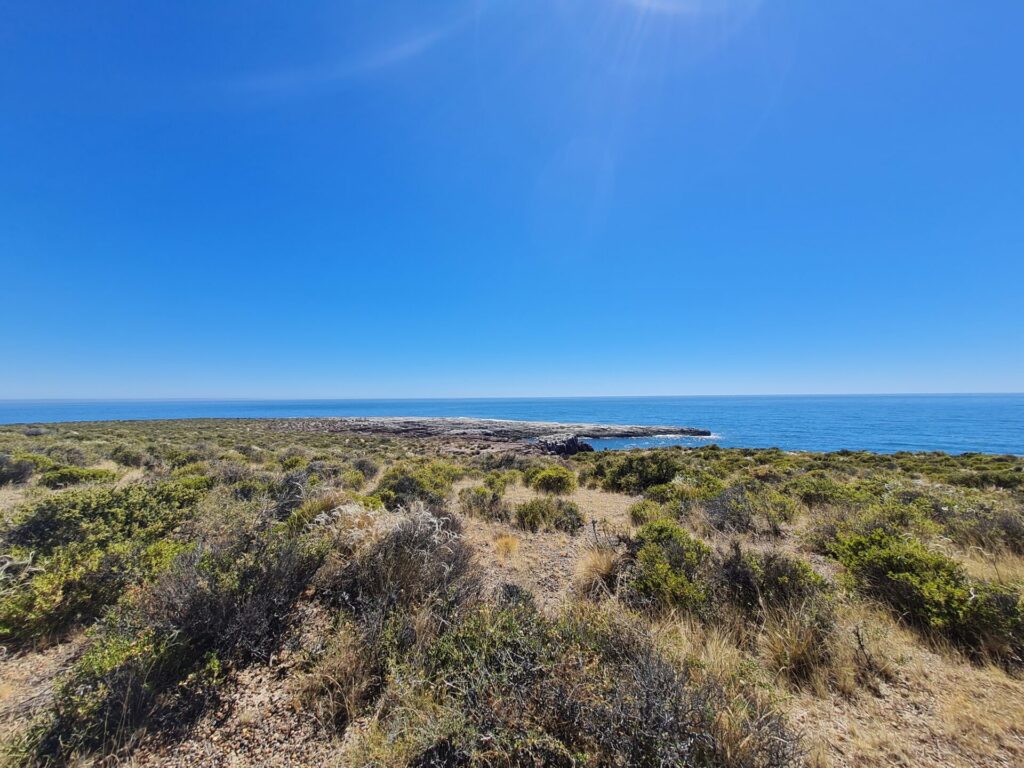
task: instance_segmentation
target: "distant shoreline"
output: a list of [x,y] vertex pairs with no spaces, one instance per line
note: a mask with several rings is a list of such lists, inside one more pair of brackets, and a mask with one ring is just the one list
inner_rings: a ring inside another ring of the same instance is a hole
[[[353,424],[376,424],[379,430],[388,418],[422,426],[436,420],[468,419],[491,425],[515,422],[545,423],[544,431],[570,431],[602,441],[628,441],[630,447],[656,447],[665,443],[653,435],[682,435],[681,443],[699,445],[711,440],[722,447],[818,451],[859,450],[883,453],[938,451],[953,454],[970,452],[1024,456],[1024,395],[931,395],[650,397],[303,401],[0,401],[0,424],[23,425],[211,419],[295,419],[326,423],[334,419],[354,419]],[[593,429],[590,424],[616,431]],[[539,437],[534,429],[528,437]]]

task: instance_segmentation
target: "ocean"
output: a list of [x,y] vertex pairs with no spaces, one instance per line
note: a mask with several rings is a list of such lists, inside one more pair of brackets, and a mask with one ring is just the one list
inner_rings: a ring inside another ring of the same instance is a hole
[[603,449],[677,444],[694,445],[713,443],[726,447],[777,447],[788,450],[830,451],[844,449],[889,453],[903,451],[979,452],[1024,455],[1024,394],[979,395],[728,396],[368,400],[0,400],[0,424],[114,420],[344,416],[383,416],[466,417],[587,423],[694,426],[712,430],[712,438],[638,438],[593,441],[596,448]]

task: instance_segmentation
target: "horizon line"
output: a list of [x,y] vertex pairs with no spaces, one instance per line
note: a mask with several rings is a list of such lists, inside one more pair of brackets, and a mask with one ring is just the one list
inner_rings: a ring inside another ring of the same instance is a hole
[[363,402],[386,401],[394,402],[492,400],[562,400],[700,398],[718,397],[727,398],[758,397],[880,397],[991,396],[1023,396],[1024,391],[926,392],[846,392],[842,393],[808,392],[693,394],[605,395],[487,395],[453,396],[341,397],[337,396],[261,397],[204,396],[134,397],[0,397],[0,403],[70,403],[79,402],[102,403],[131,402],[293,402],[297,401],[318,402]]

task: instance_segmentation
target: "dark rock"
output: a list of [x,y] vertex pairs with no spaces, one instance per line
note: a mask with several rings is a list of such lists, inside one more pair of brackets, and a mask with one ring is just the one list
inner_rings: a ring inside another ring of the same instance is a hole
[[538,444],[544,452],[563,456],[569,456],[584,452],[590,452],[594,450],[591,445],[580,440],[579,436],[571,433],[559,433],[540,437],[537,439]]

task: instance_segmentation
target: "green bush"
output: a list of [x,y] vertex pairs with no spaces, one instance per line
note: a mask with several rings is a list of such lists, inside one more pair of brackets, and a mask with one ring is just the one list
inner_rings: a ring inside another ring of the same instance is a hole
[[798,605],[817,600],[828,593],[828,584],[807,563],[777,551],[759,552],[744,551],[738,542],[734,542],[728,554],[723,557],[717,567],[716,579],[719,591],[728,601],[747,613],[762,615],[771,610],[793,608]]
[[487,485],[462,489],[459,494],[459,500],[460,510],[466,515],[494,521],[508,521],[510,517],[508,505],[503,502],[501,495]]
[[630,452],[619,457],[606,473],[603,483],[604,489],[633,494],[640,494],[650,487],[670,483],[676,475],[680,468],[676,460],[666,452],[634,453]]
[[583,526],[584,522],[577,505],[573,502],[558,498],[543,497],[524,502],[516,506],[515,513],[516,522],[519,527],[532,532],[536,532],[543,529],[553,529],[574,534]]
[[488,472],[484,479],[484,485],[495,494],[500,497],[504,495],[509,485],[515,484],[519,478],[520,473],[515,470],[499,471],[493,470]]
[[665,518],[646,524],[635,534],[632,544],[632,559],[626,582],[627,596],[630,602],[649,605],[658,608],[698,609],[704,606],[710,594],[708,567],[711,559],[711,550],[706,544],[694,538],[676,523]]
[[451,464],[439,460],[420,465],[401,465],[390,468],[383,475],[374,494],[389,510],[410,507],[414,502],[419,501],[438,511],[443,507],[455,481],[461,474],[461,469]]
[[124,444],[120,444],[111,449],[110,458],[117,463],[123,466],[139,468],[145,465],[149,457],[146,452],[136,447]]
[[341,475],[341,482],[344,488],[356,491],[361,490],[366,483],[366,477],[360,472],[354,468],[343,471]]
[[778,534],[781,530],[781,524],[793,522],[797,515],[797,506],[794,500],[785,494],[767,485],[761,484],[747,491],[747,500],[753,512],[765,520],[771,532]]
[[577,487],[576,475],[571,471],[561,466],[553,466],[544,469],[532,476],[530,480],[531,487],[543,493],[555,495],[564,495],[572,493]]
[[250,520],[227,514],[212,526],[213,532],[179,554],[151,585],[114,610],[92,633],[86,651],[58,685],[47,716],[30,733],[27,746],[34,763],[63,764],[73,755],[98,751],[108,753],[136,727],[173,709],[196,705],[196,683],[218,673],[221,658],[241,662],[268,657],[283,626],[284,619],[319,563],[320,554],[296,538],[275,537],[262,519]]
[[785,492],[798,499],[811,509],[822,506],[853,507],[871,502],[877,498],[868,491],[850,484],[840,482],[823,471],[812,471],[798,477],[786,484]]
[[64,631],[69,626],[95,618],[108,605],[116,601],[127,585],[156,573],[175,555],[180,545],[164,537],[180,524],[203,496],[203,492],[176,481],[153,486],[134,485],[119,489],[95,488],[66,491],[49,496],[24,508],[0,535],[3,548],[18,560],[34,555],[36,571],[28,578],[22,579],[0,598],[0,643],[20,644],[32,639]]
[[684,505],[689,506],[696,502],[712,499],[726,491],[726,485],[720,477],[710,471],[702,470],[697,470],[683,473],[678,477],[675,485],[677,495]]
[[662,516],[662,510],[661,505],[654,501],[645,499],[631,505],[628,510],[628,513],[632,524],[638,526],[643,525],[657,519]]
[[649,486],[644,492],[645,499],[658,504],[666,505],[675,503],[681,501],[679,490],[678,486],[672,483],[665,483]]
[[929,550],[918,540],[876,528],[868,533],[843,536],[834,545],[833,552],[863,591],[885,602],[910,624],[942,636],[967,650],[992,654],[1006,663],[1016,666],[1024,663],[1024,615],[1019,591],[971,579],[957,562],[940,553]]
[[116,479],[116,474],[108,470],[84,468],[69,466],[48,470],[39,476],[39,484],[49,488],[59,489],[87,482],[96,482],[111,481]]

